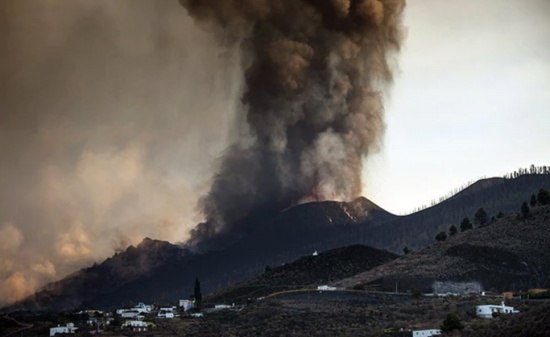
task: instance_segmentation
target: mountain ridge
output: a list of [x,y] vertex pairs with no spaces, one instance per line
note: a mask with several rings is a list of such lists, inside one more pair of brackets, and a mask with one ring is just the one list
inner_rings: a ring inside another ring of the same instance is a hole
[[[406,216],[393,215],[365,198],[346,203],[332,201],[302,204],[283,211],[273,218],[263,219],[241,240],[223,249],[204,253],[197,253],[183,247],[157,240],[145,239],[143,243],[107,259],[103,263],[79,270],[64,279],[51,283],[35,294],[17,303],[9,308],[50,309],[76,308],[85,306],[111,308],[132,301],[162,302],[187,297],[192,294],[195,277],[199,277],[205,294],[245,279],[262,272],[266,265],[277,266],[313,252],[354,244],[368,245],[375,248],[398,252],[405,246],[416,249],[433,243],[436,234],[465,216],[471,216],[479,207],[485,207],[489,214],[494,214],[495,209],[517,212],[522,201],[541,188],[550,189],[550,175],[526,175],[513,179],[506,179],[497,184],[476,185],[474,189],[466,189],[452,198],[426,210]],[[119,263],[128,263],[127,268],[121,268]],[[490,201],[495,204],[487,206]]]

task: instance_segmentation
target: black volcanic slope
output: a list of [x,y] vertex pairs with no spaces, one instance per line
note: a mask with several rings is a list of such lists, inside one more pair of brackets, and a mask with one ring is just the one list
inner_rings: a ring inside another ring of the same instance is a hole
[[416,251],[387,264],[338,282],[342,286],[359,288],[376,285],[383,290],[392,290],[397,282],[402,291],[416,289],[430,291],[434,281],[476,281],[481,283],[484,289],[509,290],[526,290],[530,288],[544,288],[550,286],[550,214],[550,206],[538,206],[533,208],[527,218],[517,215],[510,215],[487,226],[456,234],[445,241]]
[[265,272],[246,281],[231,286],[209,296],[204,300],[214,303],[239,303],[247,300],[265,296],[276,292],[310,286],[323,285],[335,280],[346,278],[368,270],[398,258],[398,255],[385,251],[361,245],[353,245],[334,249],[320,253],[316,256],[304,256],[293,262],[272,269],[268,267]]
[[50,284],[34,295],[16,304],[12,309],[21,308],[37,310],[79,308],[83,307],[112,308],[131,302],[163,302],[186,298],[193,293],[194,278],[199,276],[204,294],[219,289],[257,274],[267,265],[277,266],[318,250],[324,250],[338,246],[338,241],[331,238],[361,222],[370,223],[386,221],[395,217],[364,198],[360,198],[351,203],[323,202],[303,204],[284,211],[260,224],[245,237],[235,244],[223,250],[199,254],[195,254],[179,246],[162,241],[146,239],[136,247],[130,247],[124,252],[106,260],[102,263],[76,272],[62,280]]
[[43,290],[19,303],[18,308],[41,309],[64,309],[80,307],[112,308],[128,302],[167,302],[192,295],[195,276],[200,278],[204,295],[263,272],[266,265],[277,266],[311,253],[315,250],[321,251],[353,244],[362,244],[399,253],[405,245],[414,249],[432,244],[437,231],[446,230],[452,224],[458,225],[461,219],[467,215],[472,219],[477,208],[484,207],[491,216],[501,211],[505,213],[517,212],[522,202],[542,188],[550,189],[550,175],[522,175],[514,179],[493,179],[483,180],[471,186],[455,196],[431,208],[406,216],[394,216],[363,197],[348,203],[326,201],[304,204],[285,210],[273,217],[258,221],[239,241],[228,247],[202,254],[194,253],[166,242],[146,240],[137,247],[132,247],[100,264],[78,271],[64,279],[46,286]]
[[142,282],[167,264],[178,263],[183,263],[192,259],[193,253],[179,246],[163,241],[154,240],[146,238],[136,247],[130,246],[124,252],[107,259],[101,264],[82,269],[57,282],[50,283],[40,291],[15,305],[15,308],[34,309],[52,309],[57,310],[90,306],[91,307],[100,307],[106,304],[111,305],[117,305],[130,302],[134,299],[140,299],[142,295],[149,296],[147,288],[154,285],[147,285]]

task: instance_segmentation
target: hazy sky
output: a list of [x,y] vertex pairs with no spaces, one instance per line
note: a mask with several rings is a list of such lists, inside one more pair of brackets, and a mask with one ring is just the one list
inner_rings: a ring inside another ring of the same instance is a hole
[[365,195],[392,212],[406,213],[423,204],[427,204],[466,182],[481,176],[497,176],[531,164],[550,165],[550,19],[550,0],[491,0],[465,1],[415,0],[408,1],[405,18],[408,34],[404,49],[399,57],[401,73],[396,79],[386,112],[387,129],[381,154],[370,158],[365,171]]
[[[200,221],[195,208],[197,198],[205,193],[221,152],[236,137],[240,122],[235,115],[243,85],[238,56],[219,46],[211,34],[194,24],[177,1],[121,0],[0,0],[0,304],[23,297],[42,285],[111,255],[115,251],[148,236],[175,242],[186,239],[188,229]],[[404,21],[409,33],[403,51],[396,58],[400,69],[386,107],[387,128],[381,153],[370,157],[364,170],[364,194],[391,212],[405,213],[479,176],[499,175],[530,164],[549,165],[550,151],[550,1],[544,0],[409,0]]]

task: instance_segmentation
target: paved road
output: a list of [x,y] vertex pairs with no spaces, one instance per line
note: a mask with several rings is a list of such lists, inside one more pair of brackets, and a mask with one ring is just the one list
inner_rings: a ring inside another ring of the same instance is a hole
[[329,301],[362,301],[370,304],[397,303],[406,302],[411,300],[411,294],[402,294],[375,292],[351,291],[347,290],[329,291],[295,290],[297,291],[289,291],[273,294],[268,298],[273,298],[281,300],[289,300],[312,301],[324,302]]

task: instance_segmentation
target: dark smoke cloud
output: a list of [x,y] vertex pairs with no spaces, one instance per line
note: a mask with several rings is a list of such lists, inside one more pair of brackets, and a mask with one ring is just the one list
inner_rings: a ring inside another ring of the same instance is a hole
[[[207,191],[212,156],[223,150],[231,136],[225,126],[232,123],[232,113],[242,86],[238,57],[219,47],[213,37],[197,27],[176,1],[124,0],[0,0],[0,305],[21,298],[48,282],[107,257],[115,251],[137,243],[146,236],[174,241],[186,239],[188,229],[199,221],[194,210],[198,195]],[[216,123],[223,123],[214,130],[211,126]]]
[[339,199],[348,200],[358,196],[361,191],[362,158],[377,148],[384,129],[383,93],[392,80],[391,58],[399,50],[403,32],[401,17],[405,4],[405,0],[180,0],[181,4],[199,24],[212,32],[223,45],[241,49],[246,87],[242,98],[248,132],[224,153],[208,193],[200,200],[199,207],[205,215],[206,221],[193,230],[189,243],[203,249],[223,246],[235,240],[261,217],[301,202],[312,200]]

